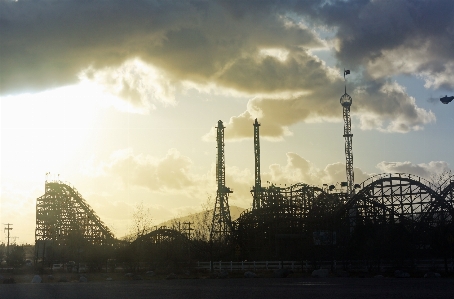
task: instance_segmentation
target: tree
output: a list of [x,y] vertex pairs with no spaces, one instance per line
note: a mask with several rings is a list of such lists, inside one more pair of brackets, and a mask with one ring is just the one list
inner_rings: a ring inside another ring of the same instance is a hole
[[150,216],[150,212],[149,208],[145,209],[143,202],[138,203],[136,206],[132,216],[133,218],[133,223],[130,229],[130,240],[128,241],[133,241],[151,232],[153,227],[152,224],[152,219]]
[[141,202],[135,206],[132,217],[133,221],[131,227],[130,225],[129,234],[122,239],[127,243],[127,245],[118,249],[116,254],[117,260],[127,263],[130,270],[136,271],[140,268],[140,264],[147,259],[148,254],[146,249],[143,245],[139,240],[151,232],[153,228],[152,223],[152,219],[150,216],[150,212],[149,208],[145,208],[143,202]]
[[454,174],[452,170],[443,170],[445,171],[435,173],[430,176],[429,181],[437,188],[441,188],[442,190],[445,186],[446,188],[446,184],[449,184],[449,179],[454,180]]
[[5,245],[6,244],[2,243],[0,245],[0,264],[3,260],[3,258],[5,254]]

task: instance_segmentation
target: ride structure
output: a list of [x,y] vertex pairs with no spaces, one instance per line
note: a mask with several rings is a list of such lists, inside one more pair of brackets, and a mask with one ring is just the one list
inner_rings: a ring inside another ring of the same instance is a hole
[[224,128],[223,122],[219,119],[217,129],[217,154],[216,173],[217,187],[216,200],[214,209],[210,234],[210,240],[211,242],[215,241],[220,242],[226,241],[230,235],[232,230],[232,226],[228,198],[232,191],[225,184],[225,167],[224,144]]
[[[347,94],[346,89],[346,83],[345,86],[345,93],[341,96],[340,100],[340,104],[341,104],[343,108],[344,130],[345,146],[346,166],[347,186],[348,194],[353,194],[354,190],[354,177],[353,160],[352,139],[353,135],[351,132],[351,125],[350,108],[352,104],[352,100],[351,96]],[[350,70],[344,70],[344,80],[346,75],[350,74]]]
[[[412,265],[416,259],[443,258],[447,262],[454,254],[454,176],[450,173],[442,174],[438,179],[431,182],[417,176],[408,174],[382,174],[371,177],[360,184],[353,185],[353,161],[351,147],[351,124],[349,110],[352,101],[346,90],[340,101],[344,109],[344,133],[346,144],[347,170],[348,185],[346,190],[341,183],[325,184],[321,187],[298,183],[283,187],[271,183],[266,187],[261,186],[260,165],[259,122],[254,120],[255,184],[251,192],[253,196],[251,209],[245,210],[235,222],[231,220],[228,198],[232,191],[226,185],[224,142],[224,124],[219,120],[217,126],[217,146],[216,169],[217,193],[209,233],[209,242],[191,237],[191,221],[171,228],[161,227],[139,238],[130,244],[149,255],[149,262],[158,262],[171,256],[175,260],[190,257],[206,258],[209,251],[211,258],[246,260],[307,260],[315,262],[322,260],[366,260],[380,262],[384,260]],[[45,194],[36,200],[36,252],[44,257],[47,246],[69,246],[82,240],[85,244],[112,246],[118,242],[76,189],[60,181],[49,181],[45,181]]]
[[36,218],[35,241],[37,257],[44,256],[47,247],[69,246],[71,244],[78,242],[83,242],[87,244],[103,246],[113,246],[117,242],[110,230],[100,219],[78,191],[73,187],[66,183],[57,180],[51,181],[45,181],[45,194],[36,199]]

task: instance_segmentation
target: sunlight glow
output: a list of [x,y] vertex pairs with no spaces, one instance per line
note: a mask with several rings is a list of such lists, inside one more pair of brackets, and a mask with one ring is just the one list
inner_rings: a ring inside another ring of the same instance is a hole
[[68,163],[69,158],[73,158],[79,151],[83,150],[84,142],[93,129],[95,121],[101,107],[107,105],[109,99],[103,96],[93,85],[82,83],[78,85],[64,87],[35,94],[25,94],[1,97],[1,147],[2,153],[1,170],[2,176],[25,177],[31,176],[35,179],[41,180],[45,172],[52,171],[58,171],[59,166]]
[[268,56],[273,57],[277,59],[282,62],[286,61],[287,57],[288,57],[289,51],[285,49],[281,48],[265,48],[267,49],[262,49],[259,51],[260,55],[265,57]]

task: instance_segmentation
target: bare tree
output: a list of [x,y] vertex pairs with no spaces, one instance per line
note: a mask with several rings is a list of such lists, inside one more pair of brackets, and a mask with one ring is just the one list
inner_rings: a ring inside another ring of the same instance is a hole
[[449,169],[450,170],[445,170],[442,172],[432,174],[429,180],[437,189],[443,189],[449,184],[451,180],[454,180],[454,175],[453,171]]
[[145,208],[143,202],[140,202],[135,208],[132,216],[133,220],[132,226],[130,228],[130,234],[129,232],[130,240],[128,241],[133,241],[151,232],[153,227],[152,224],[152,219],[150,216],[150,208]]
[[208,196],[206,202],[202,203],[201,208],[202,206],[202,212],[195,215],[193,222],[194,222],[194,239],[207,242],[209,241],[211,227],[213,208],[214,205],[212,196]]
[[146,242],[144,243],[142,238],[152,231],[153,226],[149,208],[145,208],[142,201],[135,206],[132,216],[132,223],[129,229],[129,234],[121,239],[126,243],[116,251],[116,256],[117,260],[123,263],[130,271],[138,271],[141,267],[142,263],[147,259],[148,254],[146,244]]

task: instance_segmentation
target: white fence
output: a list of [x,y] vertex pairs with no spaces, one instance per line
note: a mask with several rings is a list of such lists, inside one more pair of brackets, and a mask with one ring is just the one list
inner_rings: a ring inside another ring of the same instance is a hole
[[[197,269],[201,269],[219,271],[225,270],[230,271],[274,270],[284,268],[306,272],[311,271],[315,268],[318,269],[341,270],[368,271],[372,269],[384,272],[388,270],[397,269],[397,267],[391,263],[386,261],[379,264],[373,261],[358,260],[356,261],[318,261],[315,265],[308,261],[241,261],[239,262],[229,261],[197,262]],[[445,261],[441,259],[426,259],[424,260],[418,260],[411,263],[406,263],[406,266],[399,268],[411,268],[415,270],[426,271],[430,270],[445,271]],[[454,261],[450,260],[447,263],[448,272],[454,272]]]
[[[215,261],[211,262],[197,262],[197,269],[203,269],[210,270],[213,265],[213,270],[218,271],[224,270],[231,271],[258,270],[272,270],[284,268],[295,270],[301,270],[302,265],[303,267],[303,271],[307,271],[311,269],[311,265],[307,262],[303,263],[300,261],[243,261],[239,262],[227,261]],[[321,269],[322,268],[331,268],[331,262],[323,262]]]

